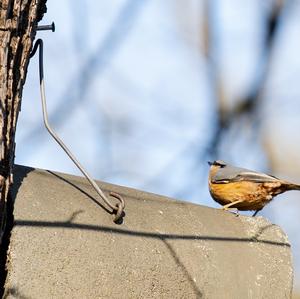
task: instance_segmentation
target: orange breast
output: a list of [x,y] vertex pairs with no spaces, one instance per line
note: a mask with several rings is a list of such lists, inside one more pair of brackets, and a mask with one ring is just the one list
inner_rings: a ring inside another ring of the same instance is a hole
[[263,186],[261,183],[256,183],[243,181],[241,182],[235,182],[224,184],[219,184],[209,183],[209,189],[211,194],[215,201],[223,205],[239,200],[243,201],[231,207],[236,208],[240,210],[255,210],[263,208],[272,198],[272,197]]

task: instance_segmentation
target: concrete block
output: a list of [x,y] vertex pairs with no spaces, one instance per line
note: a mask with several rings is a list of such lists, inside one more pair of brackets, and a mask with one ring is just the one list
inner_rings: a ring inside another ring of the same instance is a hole
[[78,177],[23,167],[15,167],[15,187],[14,226],[12,231],[7,263],[8,271],[5,287],[6,298],[177,298],[291,298],[293,272],[290,245],[286,236],[279,227],[260,217],[254,218],[234,215],[220,210],[175,200],[161,196],[110,184],[99,182],[100,187],[106,191],[114,191],[123,195],[126,202],[126,215],[122,224],[114,224],[111,216],[99,205],[101,201],[85,179]]

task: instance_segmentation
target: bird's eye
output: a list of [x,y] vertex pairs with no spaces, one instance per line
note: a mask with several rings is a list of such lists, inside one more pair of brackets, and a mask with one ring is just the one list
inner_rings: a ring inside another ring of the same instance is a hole
[[223,168],[227,165],[226,164],[225,162],[221,160],[216,160],[218,161],[214,161],[214,165],[216,165],[222,168]]

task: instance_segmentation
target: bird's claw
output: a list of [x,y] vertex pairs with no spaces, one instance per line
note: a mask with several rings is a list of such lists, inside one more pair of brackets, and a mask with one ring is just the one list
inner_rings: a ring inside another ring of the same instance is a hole
[[239,215],[239,210],[236,208],[228,208],[224,207],[226,208],[223,207],[222,210],[227,211],[233,214],[237,217],[239,217],[240,213]]

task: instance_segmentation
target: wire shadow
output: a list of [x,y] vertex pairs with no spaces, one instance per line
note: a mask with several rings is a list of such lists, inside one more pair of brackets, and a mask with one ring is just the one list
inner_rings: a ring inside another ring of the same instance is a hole
[[190,274],[185,266],[181,261],[173,248],[165,239],[162,239],[163,242],[167,248],[170,252],[171,256],[172,256],[176,263],[187,278],[196,296],[196,298],[203,298],[203,294],[202,293],[199,289],[195,282],[192,278]]
[[110,214],[113,212],[106,207],[100,202],[97,200],[91,195],[78,186],[74,183],[55,173],[49,170],[47,170],[48,173],[54,176],[59,179],[68,184],[74,188],[79,191],[92,201],[97,205],[103,209]]
[[152,232],[138,231],[129,230],[106,226],[95,225],[87,224],[72,223],[68,221],[54,221],[56,222],[48,221],[40,221],[24,220],[20,219],[15,221],[15,226],[34,227],[63,228],[74,229],[78,229],[91,231],[95,231],[112,234],[118,234],[130,236],[135,237],[142,237],[147,238],[173,240],[177,239],[182,240],[197,240],[212,241],[235,242],[250,242],[261,243],[269,245],[276,246],[290,247],[290,244],[286,242],[275,241],[263,239],[259,239],[259,235],[257,233],[252,237],[239,238],[239,237],[214,236],[204,235],[196,235],[190,234],[186,235],[178,234],[172,234]]
[[[265,244],[273,246],[290,247],[290,244],[283,242],[279,242],[263,239],[259,239],[260,235],[267,229],[271,228],[274,225],[267,225],[256,232],[253,237],[248,238],[226,237],[221,236],[195,235],[190,234],[186,235],[178,234],[168,234],[164,233],[139,231],[128,230],[105,226],[101,226],[85,224],[80,224],[71,222],[71,218],[64,222],[37,221],[21,220],[15,220],[15,226],[32,227],[40,227],[59,228],[78,229],[101,232],[103,233],[125,235],[135,237],[150,238],[158,240],[164,243],[170,254],[181,271],[186,278],[192,288],[196,298],[203,298],[203,294],[193,279],[187,268],[176,253],[174,249],[168,241],[173,240],[190,240],[194,241],[201,240],[205,241],[238,242],[247,243],[252,242]],[[73,213],[77,215],[80,211]]]

